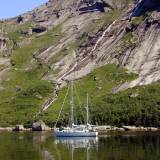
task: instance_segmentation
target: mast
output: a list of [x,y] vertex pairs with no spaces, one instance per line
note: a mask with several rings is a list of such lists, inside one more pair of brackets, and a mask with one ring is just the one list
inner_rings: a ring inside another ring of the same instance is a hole
[[88,126],[89,122],[89,111],[88,106],[89,102],[88,97],[88,92],[87,94],[87,98],[86,109],[86,113],[87,117],[86,118],[86,123]]
[[87,151],[86,160],[90,160],[89,150],[89,146],[87,146]]
[[70,102],[70,115],[71,113],[70,122],[70,126],[72,129],[74,122],[74,101],[73,88],[74,83],[72,79],[71,84],[71,89]]

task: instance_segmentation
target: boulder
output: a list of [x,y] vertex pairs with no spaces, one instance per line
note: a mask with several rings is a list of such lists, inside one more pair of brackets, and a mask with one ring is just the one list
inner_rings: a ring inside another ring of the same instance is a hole
[[40,121],[33,123],[32,127],[32,131],[47,131],[52,129],[50,128],[49,128],[41,119]]
[[153,127],[148,127],[147,130],[150,131],[158,131],[160,129]]
[[147,131],[147,128],[145,127],[137,127],[137,131]]
[[3,128],[1,126],[0,131],[13,131],[13,129],[14,128],[10,127]]
[[112,126],[111,131],[117,131],[118,129],[118,127],[114,126]]
[[135,126],[122,126],[122,129],[123,127],[125,131],[137,131],[139,129]]
[[100,132],[105,132],[111,130],[112,127],[108,125],[106,126],[98,126],[94,127],[94,130]]
[[23,125],[16,125],[16,127],[12,130],[17,131],[24,131],[25,129]]
[[118,128],[117,127],[116,131],[122,132],[126,130],[123,128]]
[[20,15],[17,19],[17,23],[22,23],[23,21],[23,17],[21,16]]

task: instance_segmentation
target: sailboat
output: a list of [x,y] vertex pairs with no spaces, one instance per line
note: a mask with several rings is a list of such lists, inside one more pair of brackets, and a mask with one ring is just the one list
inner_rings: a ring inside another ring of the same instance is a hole
[[93,130],[93,126],[90,124],[89,123],[89,117],[88,100],[88,94],[87,92],[87,97],[86,114],[86,124],[82,125],[75,125],[74,120],[74,104],[73,87],[74,81],[71,81],[71,90],[70,107],[70,123],[68,127],[64,128],[56,128],[56,127],[55,125],[54,133],[56,137],[96,137],[98,136],[98,132],[96,132]]

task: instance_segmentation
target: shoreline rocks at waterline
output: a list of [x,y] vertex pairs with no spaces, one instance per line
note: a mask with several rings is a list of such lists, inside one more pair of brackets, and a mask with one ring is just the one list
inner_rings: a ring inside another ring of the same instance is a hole
[[[104,134],[110,132],[153,132],[160,131],[160,128],[154,127],[144,127],[140,126],[142,127],[130,126],[125,126],[119,127],[107,125],[102,125],[104,126],[97,126],[93,127],[93,130],[99,132],[100,134]],[[49,127],[41,120],[32,124],[32,128],[23,128],[25,127],[21,124],[17,125],[14,127],[4,127],[6,128],[0,127],[0,132],[5,131],[9,132],[12,131],[50,131],[54,129]]]
[[13,131],[14,128],[12,127],[0,127],[0,131]]
[[160,130],[159,128],[153,127],[143,127],[129,126],[123,126],[121,127],[125,129],[125,131],[156,131]]
[[16,125],[16,127],[12,130],[17,131],[24,131],[25,129],[23,125]]
[[32,131],[48,131],[52,129],[46,125],[41,119],[40,121],[33,123],[32,127]]
[[107,126],[97,126],[93,128],[94,130],[98,132],[104,134],[102,133],[106,133],[112,131],[125,132],[129,131],[131,132],[135,132],[142,131],[140,132],[148,131],[152,131],[152,132],[156,131],[160,131],[160,128],[152,127],[142,127],[130,126],[126,126],[118,127],[106,125]]

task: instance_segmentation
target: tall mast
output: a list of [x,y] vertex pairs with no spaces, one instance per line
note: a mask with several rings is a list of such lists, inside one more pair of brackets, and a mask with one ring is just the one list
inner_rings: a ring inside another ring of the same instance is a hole
[[89,102],[88,98],[88,94],[87,92],[87,97],[86,110],[87,117],[86,118],[86,123],[88,126],[89,122],[89,111],[88,106]]
[[74,121],[74,100],[73,89],[73,85],[74,83],[72,79],[71,84],[71,90],[70,103],[70,111],[71,115],[70,120],[70,127],[73,127]]

